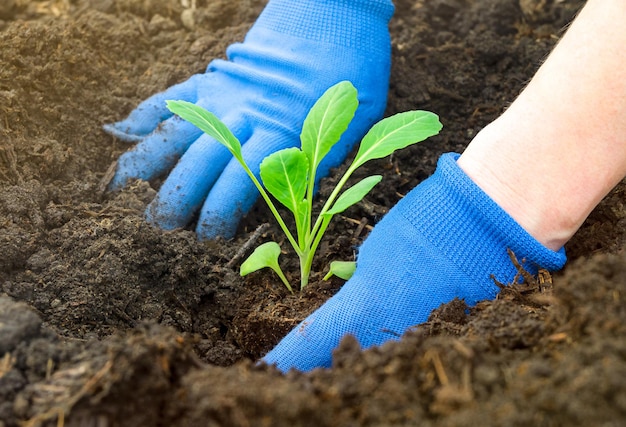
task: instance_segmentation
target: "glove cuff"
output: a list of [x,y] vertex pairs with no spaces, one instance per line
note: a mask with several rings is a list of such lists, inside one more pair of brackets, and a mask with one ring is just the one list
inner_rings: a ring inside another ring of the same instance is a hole
[[295,37],[358,49],[362,49],[369,54],[373,53],[381,49],[389,50],[389,38],[388,23],[394,11],[393,3],[389,0],[270,0],[254,25],[248,34],[246,39],[255,37],[256,32],[271,31]]
[[[517,272],[505,249],[511,250],[527,271],[535,275],[540,267],[552,271],[562,268],[566,261],[564,248],[556,252],[544,246],[519,225],[511,216],[498,205],[461,170],[456,162],[460,155],[455,153],[448,153],[440,156],[435,174],[420,185],[423,192],[418,200],[406,200],[409,204],[404,216],[443,254],[470,277],[475,277],[479,283],[492,284],[491,276],[504,283],[510,282]],[[422,200],[431,200],[438,209],[424,209]],[[490,260],[483,264],[474,262],[474,260]],[[468,258],[467,254],[474,254]]]

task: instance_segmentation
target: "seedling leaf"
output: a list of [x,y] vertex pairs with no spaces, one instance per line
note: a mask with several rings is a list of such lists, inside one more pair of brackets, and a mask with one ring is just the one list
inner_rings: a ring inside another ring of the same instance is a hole
[[238,161],[243,162],[241,150],[241,143],[227,127],[224,123],[219,120],[214,114],[195,104],[185,101],[179,101],[167,100],[166,104],[169,110],[183,119],[191,123],[207,134],[215,139],[226,147]]
[[316,102],[305,119],[301,133],[301,142],[302,150],[309,158],[311,171],[315,171],[322,160],[345,131],[353,118],[358,105],[357,90],[349,81],[343,81],[329,88]]
[[349,280],[355,272],[356,268],[356,262],[350,261],[332,261],[330,265],[330,269],[323,279],[323,280],[327,280],[334,275],[340,278],[345,280]]
[[[305,198],[299,202],[297,214],[294,216],[296,221],[296,225],[298,232],[298,237],[302,239],[302,238],[306,237],[304,233],[310,225],[311,218],[310,217],[310,213],[308,207],[308,202]],[[304,243],[301,239],[300,243]],[[305,249],[302,246],[301,249]]]
[[297,148],[289,148],[275,152],[264,159],[260,165],[260,175],[264,185],[271,194],[281,203],[298,217],[298,212],[305,194],[307,187],[307,178],[309,165],[307,156]]
[[363,139],[351,168],[355,169],[370,160],[386,157],[391,154],[396,150],[403,148],[432,136],[438,134],[442,127],[437,115],[433,113],[425,111],[407,111],[384,119],[373,126]]
[[[379,174],[365,178],[347,190],[343,190],[357,168],[370,160],[385,157],[400,149],[420,141],[439,132],[442,126],[435,114],[424,111],[405,112],[385,119],[373,126],[361,142],[355,158],[330,194],[320,210],[318,217],[313,221],[313,201],[317,169],[324,158],[341,138],[354,116],[359,104],[355,87],[349,81],[342,81],[327,90],[315,104],[305,119],[300,137],[303,148],[288,148],[267,156],[259,166],[262,183],[243,158],[241,144],[234,134],[213,114],[199,106],[185,101],[167,101],[168,108],[183,119],[188,121],[225,146],[242,166],[266,203],[300,260],[300,286],[303,290],[308,282],[315,253],[326,230],[334,215],[340,213],[361,200],[382,178]],[[268,242],[258,247],[241,266],[239,273],[243,276],[265,267],[271,268],[280,278],[288,289],[293,291],[277,261],[282,251],[276,242]],[[354,262],[336,262],[331,263],[330,272],[325,278],[335,275],[347,280],[352,276],[356,266]],[[297,241],[274,204],[276,199],[293,213],[297,232]]]
[[278,259],[281,253],[280,246],[275,242],[271,241],[260,245],[253,252],[242,264],[240,267],[240,275],[245,276],[251,273],[266,267],[271,268],[281,279],[290,292],[294,293],[290,285],[279,266]]
[[351,206],[363,199],[367,193],[369,193],[376,184],[382,180],[382,175],[373,175],[362,180],[341,194],[331,209],[329,209],[324,215],[334,215],[342,212]]

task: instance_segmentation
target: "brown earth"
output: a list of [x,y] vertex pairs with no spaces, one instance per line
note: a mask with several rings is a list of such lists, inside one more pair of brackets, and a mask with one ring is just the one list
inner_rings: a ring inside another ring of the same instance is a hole
[[[272,224],[257,237],[255,230],[271,218],[261,205],[244,221],[235,240],[199,243],[191,230],[159,231],[142,222],[142,213],[159,183],[138,182],[119,194],[104,193],[101,184],[110,165],[128,146],[101,132],[101,124],[121,119],[142,99],[204,69],[212,58],[222,56],[228,44],[241,39],[265,3],[261,0],[198,1],[196,11],[185,10],[178,0],[3,0],[0,13],[0,426],[33,425],[110,426],[333,426],[390,425],[493,426],[626,425],[626,279],[624,186],[620,186],[600,205],[567,247],[571,263],[549,283],[532,282],[504,290],[496,301],[482,303],[468,313],[460,300],[444,306],[399,342],[362,352],[347,338],[336,353],[333,369],[284,375],[252,362],[275,344],[281,336],[340,287],[341,281],[322,282],[318,273],[305,292],[292,296],[270,272],[239,278],[240,248],[253,237],[261,241],[279,232]],[[442,135],[369,166],[385,179],[366,200],[335,221],[328,233],[336,238],[322,246],[316,267],[322,269],[329,259],[350,257],[371,226],[407,191],[432,173],[441,152],[461,151],[474,135],[501,112],[529,79],[583,2],[578,0],[397,0],[392,26],[393,66],[387,114],[413,109],[426,109],[438,113],[445,125]],[[298,274],[293,261],[287,274]]]

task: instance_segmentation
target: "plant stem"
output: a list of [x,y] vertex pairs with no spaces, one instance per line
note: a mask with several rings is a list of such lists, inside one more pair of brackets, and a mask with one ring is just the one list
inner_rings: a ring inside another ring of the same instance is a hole
[[304,256],[300,258],[301,270],[301,291],[307,285],[312,265],[317,248],[323,236],[325,231],[329,224],[333,216],[325,216],[322,221],[320,226],[319,231],[316,235],[307,253],[303,254]]
[[276,267],[278,268],[273,268],[274,271],[279,277],[284,284],[292,294],[294,293],[292,288],[289,282],[279,266]]
[[[333,216],[323,215],[329,210],[344,186],[356,168],[351,166],[342,177],[325,203],[318,216],[312,229],[307,231],[306,244],[303,253],[299,254],[301,271],[301,291],[308,283],[312,263],[318,246]],[[309,212],[310,213],[312,209],[312,203]]]
[[309,261],[310,256],[310,252],[308,252],[303,254],[303,255],[299,257],[300,265],[301,277],[300,290],[303,290],[308,284],[310,274],[311,264]]
[[279,225],[285,234],[290,243],[298,255],[298,256],[302,256],[302,252],[298,244],[294,238],[292,234],[284,222],[281,216],[267,193],[256,177],[245,163],[241,163],[244,169],[251,179],[268,206],[270,210],[276,219]]
[[306,195],[307,200],[308,218],[308,222],[305,228],[306,233],[304,237],[305,247],[307,247],[312,232],[311,228],[312,222],[312,213],[315,181],[316,173],[315,168],[311,165],[308,179],[309,179]]
[[324,213],[328,211],[338,196],[341,190],[345,185],[347,181],[356,169],[355,167],[350,166],[333,190],[333,191],[325,203],[320,212],[312,229],[308,239],[307,240],[307,246],[311,247],[312,241],[318,240],[318,244],[321,237],[316,235],[323,234],[324,230],[319,234],[319,230],[323,222],[325,217]]

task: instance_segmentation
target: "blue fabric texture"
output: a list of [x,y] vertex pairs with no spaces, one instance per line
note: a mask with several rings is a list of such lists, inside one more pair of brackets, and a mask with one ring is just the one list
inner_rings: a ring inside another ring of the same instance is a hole
[[149,221],[165,229],[186,226],[200,210],[197,232],[200,238],[232,237],[240,219],[253,206],[258,193],[241,167],[225,148],[193,126],[170,114],[164,105],[167,99],[195,102],[217,115],[243,143],[243,156],[257,175],[261,159],[278,150],[300,145],[299,136],[304,118],[313,104],[327,88],[343,80],[350,80],[359,92],[360,106],[351,125],[320,167],[319,179],[343,161],[354,145],[382,115],[385,109],[390,69],[390,40],[388,24],[394,9],[391,0],[270,0],[242,43],[233,44],[227,50],[227,60],[213,60],[207,70],[144,101],[124,121],[104,126],[105,131],[123,140],[138,144],[119,158],[116,173],[109,186],[111,190],[122,188],[129,179],[150,179],[170,172],[157,196],[147,209],[146,216]]
[[374,228],[359,250],[356,273],[335,295],[288,334],[262,361],[286,371],[292,368],[304,371],[331,365],[331,353],[345,334],[354,335],[364,349],[391,340],[397,340],[409,328],[426,320],[432,310],[456,297],[462,298],[470,306],[482,300],[494,298],[499,290],[491,278],[491,274],[501,283],[512,283],[517,272],[507,253],[507,247],[520,259],[525,259],[525,268],[534,273],[541,267],[552,271],[560,269],[566,261],[564,249],[556,252],[546,248],[531,236],[464,174],[455,162],[459,154],[447,153],[440,158],[436,172],[406,195]]

